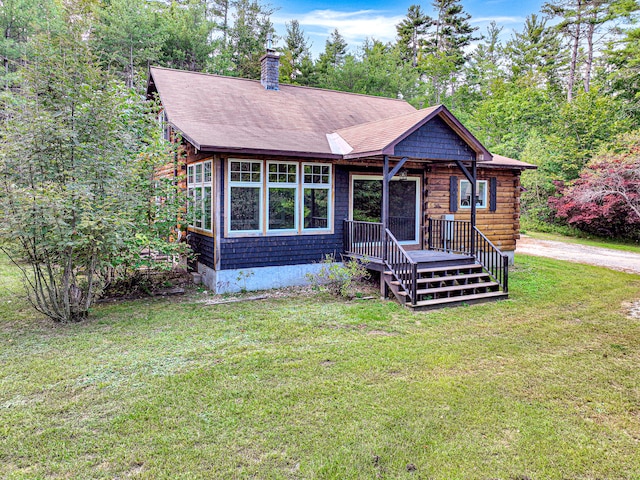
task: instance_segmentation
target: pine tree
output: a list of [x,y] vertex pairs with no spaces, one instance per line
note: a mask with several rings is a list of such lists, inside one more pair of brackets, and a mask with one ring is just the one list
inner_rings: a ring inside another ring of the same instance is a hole
[[418,66],[418,58],[419,52],[424,45],[426,35],[430,26],[434,23],[430,17],[422,12],[420,5],[410,5],[406,16],[396,27],[398,35],[398,45],[400,49],[402,57],[405,62],[410,62],[413,67]]
[[334,29],[325,44],[325,51],[320,55],[317,66],[319,71],[326,74],[329,70],[338,68],[344,64],[348,45],[347,44],[343,36],[339,33],[337,29]]
[[[303,84],[307,83],[303,76],[310,73],[304,70],[309,67],[306,60],[310,60],[310,55],[308,43],[308,38],[305,37],[304,32],[301,28],[298,21],[294,19],[290,22],[286,23],[286,36],[284,40],[284,46],[281,51],[280,68],[280,77],[281,81],[286,83]],[[303,68],[304,62],[306,64]]]

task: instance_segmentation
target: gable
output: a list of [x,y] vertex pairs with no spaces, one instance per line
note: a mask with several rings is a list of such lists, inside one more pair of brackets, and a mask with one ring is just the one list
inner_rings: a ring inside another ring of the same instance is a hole
[[453,160],[470,161],[474,159],[476,155],[473,149],[448,125],[437,115],[414,132],[409,135],[395,146],[394,155],[400,157],[404,156],[409,157],[442,160]]

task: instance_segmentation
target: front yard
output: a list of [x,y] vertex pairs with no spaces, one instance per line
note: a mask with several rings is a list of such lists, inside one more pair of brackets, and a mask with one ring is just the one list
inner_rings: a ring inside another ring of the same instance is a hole
[[640,478],[640,319],[628,317],[630,303],[640,299],[640,276],[521,255],[510,275],[511,299],[500,303],[413,314],[394,303],[372,300],[348,302],[310,291],[258,301],[206,306],[206,294],[195,292],[184,298],[142,300],[97,306],[88,322],[58,327],[35,315],[20,298],[20,284],[12,267],[0,259],[0,478],[290,478],[551,479]]

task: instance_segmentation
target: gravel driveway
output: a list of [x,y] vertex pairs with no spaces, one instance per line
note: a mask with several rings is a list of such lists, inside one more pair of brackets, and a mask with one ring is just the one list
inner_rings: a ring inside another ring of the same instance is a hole
[[535,239],[524,235],[518,240],[516,253],[546,257],[580,263],[594,265],[627,272],[632,273],[640,274],[640,254],[598,247],[554,241]]

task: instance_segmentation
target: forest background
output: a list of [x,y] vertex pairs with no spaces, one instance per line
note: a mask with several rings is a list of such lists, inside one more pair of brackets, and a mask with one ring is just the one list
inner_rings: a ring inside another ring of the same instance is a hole
[[524,228],[559,229],[572,226],[590,234],[640,241],[640,107],[640,29],[637,25],[639,6],[636,0],[551,0],[527,17],[523,29],[502,40],[502,27],[494,22],[484,31],[477,30],[460,0],[440,0],[411,6],[398,26],[396,42],[384,43],[372,37],[356,48],[350,48],[338,30],[332,31],[320,56],[313,59],[308,38],[296,19],[286,24],[286,35],[276,36],[271,18],[278,6],[254,0],[185,0],[179,1],[119,0],[62,2],[58,0],[0,0],[0,42],[2,105],[21,88],[20,68],[37,61],[38,44],[43,34],[65,36],[70,24],[81,25],[81,39],[102,71],[119,79],[123,86],[143,97],[150,65],[259,79],[259,61],[269,34],[281,56],[280,82],[405,99],[418,108],[443,103],[493,152],[537,165],[539,169],[523,174],[522,214]]

